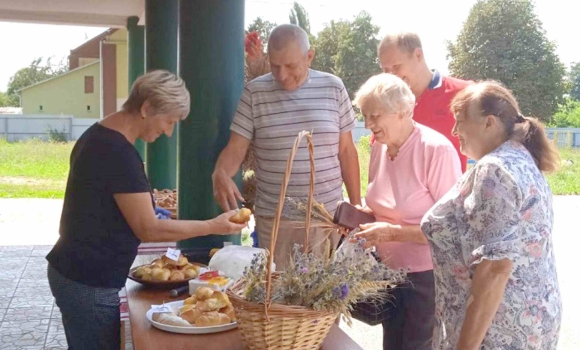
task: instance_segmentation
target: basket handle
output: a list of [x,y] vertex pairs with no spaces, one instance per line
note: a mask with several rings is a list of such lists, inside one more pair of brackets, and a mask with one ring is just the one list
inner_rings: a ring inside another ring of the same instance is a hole
[[310,164],[310,182],[308,200],[308,205],[306,214],[305,227],[306,233],[304,251],[308,251],[308,245],[310,224],[313,200],[315,177],[314,149],[311,132],[303,131],[298,134],[288,159],[285,172],[283,178],[277,210],[274,218],[271,236],[270,253],[268,257],[266,289],[265,309],[267,317],[267,311],[271,302],[270,298],[271,294],[271,281],[272,275],[271,266],[272,266],[276,243],[287,189],[291,174],[293,162],[302,138],[306,137],[309,154]]

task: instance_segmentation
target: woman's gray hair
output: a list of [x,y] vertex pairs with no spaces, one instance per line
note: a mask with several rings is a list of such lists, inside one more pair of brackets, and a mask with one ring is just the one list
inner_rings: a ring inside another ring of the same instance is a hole
[[133,85],[127,101],[122,106],[123,111],[131,113],[140,112],[142,106],[145,101],[149,101],[150,111],[153,115],[163,114],[180,115],[182,120],[186,118],[190,110],[190,95],[183,80],[174,74],[166,70],[153,70],[137,78]]
[[403,80],[394,75],[387,73],[381,73],[370,78],[363,84],[357,92],[354,99],[353,104],[359,108],[361,108],[368,102],[372,100],[380,102],[384,107],[388,113],[394,113],[411,117],[415,104],[415,97],[410,88]]

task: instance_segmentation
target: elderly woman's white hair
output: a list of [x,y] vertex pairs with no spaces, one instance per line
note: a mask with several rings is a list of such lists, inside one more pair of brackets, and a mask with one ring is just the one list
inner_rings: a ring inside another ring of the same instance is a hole
[[153,70],[137,78],[133,85],[127,101],[122,106],[123,111],[130,113],[139,112],[144,102],[148,100],[150,107],[149,112],[155,115],[159,114],[170,115],[180,115],[182,120],[186,118],[190,110],[190,94],[186,87],[185,83],[181,78],[166,70]]
[[381,103],[388,113],[400,114],[406,116],[411,116],[415,105],[415,97],[410,88],[403,80],[394,75],[386,73],[381,73],[370,78],[363,84],[357,92],[354,99],[353,104],[362,110],[364,105],[370,101],[376,101]]

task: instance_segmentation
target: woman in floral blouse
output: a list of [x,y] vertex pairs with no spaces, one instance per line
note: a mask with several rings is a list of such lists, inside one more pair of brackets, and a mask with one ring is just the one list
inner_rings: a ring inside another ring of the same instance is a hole
[[556,349],[560,329],[561,305],[552,240],[553,212],[551,191],[542,172],[552,171],[557,167],[558,157],[556,149],[549,141],[541,124],[536,119],[522,117],[516,100],[508,90],[496,82],[483,82],[468,87],[455,97],[451,107],[456,119],[454,134],[460,138],[461,152],[478,162],[424,217],[421,226],[432,248],[436,289],[436,323],[433,342],[433,349]]

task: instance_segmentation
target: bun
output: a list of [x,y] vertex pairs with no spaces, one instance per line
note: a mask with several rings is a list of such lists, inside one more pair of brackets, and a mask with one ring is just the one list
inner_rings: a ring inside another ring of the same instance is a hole
[[194,295],[184,300],[184,305],[193,305],[197,304],[197,297]]
[[239,224],[243,224],[247,223],[250,219],[251,215],[251,210],[246,208],[242,208],[233,216],[229,218],[229,221],[235,223]]
[[204,301],[198,301],[195,307],[204,312],[218,311],[221,307],[222,309],[221,303],[215,299],[208,299]]
[[207,312],[197,319],[195,325],[199,327],[205,327],[216,326],[231,323],[230,319],[227,315],[218,313],[219,312]]
[[198,274],[196,270],[192,269],[184,269],[186,270],[182,270],[184,276],[188,279],[192,279],[198,277]]
[[225,307],[230,304],[229,297],[224,293],[220,291],[215,291],[212,295],[211,299],[206,300],[206,302],[211,300],[214,301],[215,299],[215,303],[219,306],[218,309],[224,308]]
[[169,278],[171,273],[169,270],[169,269],[164,268],[162,269],[152,269],[154,270],[152,273],[152,279],[155,281],[167,281]]
[[202,316],[203,312],[195,307],[195,305],[185,305],[181,308],[180,313],[180,317],[182,318],[191,324],[195,324],[196,321]]
[[170,281],[182,280],[185,279],[185,276],[183,272],[176,270],[172,271],[171,272],[169,278]]
[[230,304],[229,305],[219,310],[219,314],[220,313],[227,315],[230,319],[232,321],[236,321],[235,311],[234,307]]
[[189,264],[189,262],[187,258],[185,256],[181,255],[180,256],[178,259],[177,266],[184,266],[188,264]]
[[159,323],[175,326],[184,327],[191,327],[192,325],[188,322],[182,318],[175,315],[171,313],[154,313],[152,317],[153,320]]
[[150,267],[153,268],[157,267],[162,268],[166,265],[164,261],[160,258],[156,259],[152,262]]
[[198,300],[203,301],[213,296],[214,290],[208,287],[200,287],[197,289],[195,294]]
[[138,268],[133,272],[133,276],[137,278],[142,278],[144,275],[151,274],[151,268],[147,266],[142,266]]

